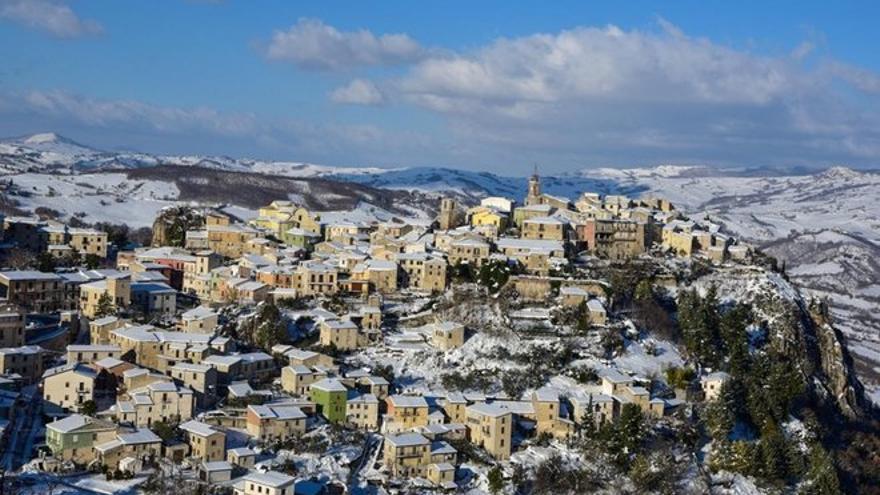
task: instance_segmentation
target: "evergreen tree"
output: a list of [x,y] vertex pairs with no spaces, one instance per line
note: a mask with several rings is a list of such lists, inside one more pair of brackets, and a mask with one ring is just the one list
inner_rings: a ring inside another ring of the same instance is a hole
[[498,494],[503,490],[504,486],[504,481],[503,474],[499,466],[495,465],[487,474],[488,485],[490,493],[494,494]]
[[777,424],[771,423],[766,426],[762,431],[761,439],[759,443],[760,447],[762,465],[760,471],[761,474],[765,479],[773,481],[783,481],[787,478],[788,474],[787,449],[786,440],[781,430]]
[[37,265],[37,270],[44,272],[53,272],[56,267],[56,261],[54,257],[48,252],[43,252],[38,255],[36,259]]
[[258,309],[252,336],[252,343],[258,347],[268,351],[274,346],[285,341],[287,336],[285,323],[279,310],[274,304],[264,303]]
[[630,460],[639,450],[645,434],[642,411],[636,404],[628,403],[622,407],[620,415],[614,422],[603,426],[600,432],[600,437],[606,451],[614,464],[621,468],[626,468]]
[[811,446],[808,462],[808,471],[806,472],[803,492],[810,495],[836,495],[842,493],[836,469],[832,458],[829,454],[820,444],[817,443]]
[[97,308],[95,314],[96,318],[100,318],[113,315],[116,313],[116,309],[112,299],[108,292],[103,292],[99,298],[97,304]]
[[593,443],[598,431],[595,414],[593,408],[592,396],[590,399],[585,410],[576,426],[576,433],[581,450],[588,450]]

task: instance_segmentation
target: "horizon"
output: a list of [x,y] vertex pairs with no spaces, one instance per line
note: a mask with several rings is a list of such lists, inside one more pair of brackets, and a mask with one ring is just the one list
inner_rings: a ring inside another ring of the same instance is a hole
[[[456,2],[416,7],[395,1],[372,7],[363,5],[294,5],[274,1],[252,10],[246,2],[170,1],[148,6],[93,0],[0,0],[0,52],[6,62],[0,70],[0,135],[17,136],[51,132],[105,151],[134,151],[157,155],[202,155],[351,167],[408,168],[430,167],[526,175],[535,162],[550,176],[594,168],[650,168],[666,164],[749,169],[825,169],[835,166],[871,171],[880,161],[880,57],[870,49],[874,36],[869,22],[880,12],[878,4],[831,6],[818,2],[711,6],[692,1],[674,5],[644,2],[623,6],[560,3],[550,6],[487,3],[475,6]],[[498,19],[499,8],[511,15]],[[761,18],[751,14],[760,5]]]

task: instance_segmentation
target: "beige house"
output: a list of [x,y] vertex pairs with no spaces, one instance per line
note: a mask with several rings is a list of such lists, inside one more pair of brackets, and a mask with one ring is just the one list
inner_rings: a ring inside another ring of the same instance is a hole
[[[95,446],[96,458],[101,465],[113,470],[122,469],[128,471],[140,471],[141,464],[160,457],[162,444],[161,438],[147,428],[141,428],[128,433],[117,433],[114,439]],[[123,463],[126,458],[131,458],[134,462],[130,461]]]
[[118,359],[122,353],[121,348],[117,346],[104,344],[89,344],[85,345],[71,345],[67,346],[67,363],[70,364],[74,363],[91,364],[106,358],[113,358]]
[[483,403],[478,403],[466,407],[466,424],[471,442],[482,447],[491,455],[497,459],[504,460],[510,457],[512,445],[513,416],[511,411],[491,404]]
[[701,387],[704,393],[705,400],[710,401],[714,400],[719,397],[722,388],[725,383],[730,380],[730,375],[724,372],[718,371],[720,372],[713,372],[700,378]]
[[56,405],[65,410],[75,411],[85,402],[94,400],[97,377],[97,372],[89,366],[74,363],[49,369],[43,374],[43,397],[45,401]]
[[437,322],[429,325],[431,342],[433,346],[444,351],[459,347],[464,344],[465,336],[465,329],[464,325],[455,322],[446,321],[442,322]]
[[379,426],[379,399],[371,393],[365,394],[350,393],[346,405],[346,422],[356,428],[370,430],[377,430]]
[[575,423],[579,423],[585,418],[588,408],[592,408],[593,417],[597,426],[606,423],[612,422],[616,416],[617,410],[615,400],[609,395],[599,393],[595,393],[584,397],[574,397],[570,399],[573,407],[573,418]]
[[404,282],[407,287],[423,291],[437,292],[445,290],[447,282],[447,262],[443,258],[435,257],[423,252],[417,252],[415,253],[405,253],[397,255],[397,261],[402,270]]
[[95,344],[105,345],[110,343],[110,333],[114,330],[118,329],[130,324],[130,320],[119,318],[115,316],[108,316],[102,318],[96,319],[89,322],[90,343]]
[[463,240],[454,241],[450,244],[448,254],[449,262],[451,265],[464,264],[469,264],[475,267],[480,267],[489,257],[490,246],[485,242],[473,239],[461,239]]
[[100,308],[99,307],[101,297],[105,295],[109,296],[112,306],[117,310],[127,308],[131,303],[131,276],[120,272],[104,279],[91,282],[80,285],[80,310],[84,316],[91,319],[95,317]]
[[547,240],[564,241],[566,238],[566,229],[567,223],[557,218],[551,217],[535,217],[523,221],[521,237],[524,239],[539,240]]
[[333,294],[338,291],[337,281],[338,277],[338,270],[332,266],[318,262],[310,261],[312,262],[304,262],[297,266],[294,276],[293,289],[296,289],[301,296],[313,296],[318,295]]
[[359,337],[359,330],[356,324],[350,320],[325,320],[319,325],[320,333],[320,342],[322,346],[334,346],[338,349],[343,351],[356,349],[360,346]]
[[43,368],[44,350],[38,346],[33,345],[7,348],[0,348],[0,372],[7,375],[16,374],[20,376],[25,384],[31,384],[37,382],[43,374]]
[[226,456],[225,441],[226,437],[225,433],[208,424],[194,420],[190,420],[178,426],[184,433],[185,439],[190,448],[190,455],[200,459],[205,462],[223,461]]
[[290,393],[301,396],[308,396],[310,385],[327,377],[327,372],[315,369],[302,365],[290,365],[282,369],[281,379],[283,390]]
[[208,307],[204,306],[200,306],[182,313],[179,325],[180,331],[191,333],[196,333],[209,334],[214,332],[218,324],[218,314]]
[[170,376],[179,382],[195,391],[198,396],[200,404],[204,405],[208,401],[216,396],[217,381],[218,381],[216,369],[206,364],[201,364],[181,362],[176,364],[169,369]]
[[246,469],[251,469],[254,467],[256,460],[256,452],[249,448],[245,447],[236,448],[227,450],[227,455],[226,460],[230,463]]
[[279,406],[251,405],[247,407],[246,418],[246,428],[249,435],[254,438],[264,442],[282,440],[301,435],[306,431],[306,415],[299,407],[291,406]]
[[0,298],[4,299],[9,303],[18,305],[23,311],[44,313],[61,310],[65,303],[62,277],[54,273],[20,270],[22,271],[12,271],[0,272]]
[[250,473],[244,477],[233,486],[234,495],[294,495],[295,478],[279,472],[271,471],[264,473]]
[[175,423],[192,419],[195,408],[193,391],[188,388],[180,386],[172,382],[155,381],[142,388],[128,391],[127,396],[122,396],[117,400],[116,407],[117,420],[122,423],[128,423],[137,426],[149,426],[156,422]]
[[395,477],[423,477],[445,488],[451,488],[448,482],[454,480],[454,466],[451,477],[447,465],[452,465],[457,462],[457,452],[448,443],[440,441],[433,442],[419,433],[406,433],[384,437],[383,459],[384,469]]
[[351,272],[351,279],[353,280],[369,282],[372,287],[378,292],[385,294],[397,291],[398,267],[397,262],[374,259],[369,259],[355,265]]
[[0,303],[0,348],[16,347],[25,345],[25,337],[24,333],[25,323],[25,315],[16,305]]
[[427,402],[424,397],[412,395],[390,395],[385,399],[386,405],[386,414],[384,422],[384,426],[386,432],[398,432],[408,430],[420,426],[424,426],[428,424],[429,407]]
[[258,235],[257,231],[251,228],[239,225],[207,225],[205,230],[207,234],[207,248],[212,251],[228,258],[239,258],[246,253],[246,249],[247,243]]

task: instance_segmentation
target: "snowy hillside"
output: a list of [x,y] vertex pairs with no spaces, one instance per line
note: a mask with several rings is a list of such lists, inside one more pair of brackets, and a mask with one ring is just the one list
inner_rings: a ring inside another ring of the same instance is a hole
[[[324,211],[356,208],[369,219],[394,215],[428,217],[440,194],[452,194],[467,203],[495,194],[522,201],[526,187],[526,177],[509,177],[486,172],[437,168],[406,168],[390,169],[322,166],[308,163],[201,156],[164,156],[141,153],[100,151],[49,132],[0,142],[0,174],[16,186],[6,194],[24,210],[49,207],[67,216],[81,213],[86,221],[109,221],[148,225],[159,208],[177,201],[227,203],[241,216],[250,216],[261,201],[279,195],[306,202]],[[691,216],[710,216],[728,231],[758,245],[785,263],[791,279],[818,296],[831,298],[834,315],[846,333],[862,377],[876,386],[880,381],[880,277],[880,202],[880,174],[835,167],[817,174],[793,173],[755,169],[724,170],[688,165],[667,165],[651,168],[616,169],[600,168],[541,178],[544,192],[574,200],[583,191],[639,196],[649,194],[666,197]],[[181,174],[177,167],[193,167],[192,174]],[[224,175],[212,177],[210,169]],[[222,188],[214,183],[222,178]]]

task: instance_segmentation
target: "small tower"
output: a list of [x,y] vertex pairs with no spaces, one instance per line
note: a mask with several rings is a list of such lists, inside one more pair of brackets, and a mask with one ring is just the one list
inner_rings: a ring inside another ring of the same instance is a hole
[[541,189],[540,186],[540,180],[537,169],[537,165],[535,165],[534,170],[532,175],[528,181],[528,188],[527,195],[525,203],[526,205],[539,204],[540,202]]
[[441,199],[440,211],[438,219],[440,230],[448,230],[456,227],[455,215],[456,203],[452,198],[445,197]]

